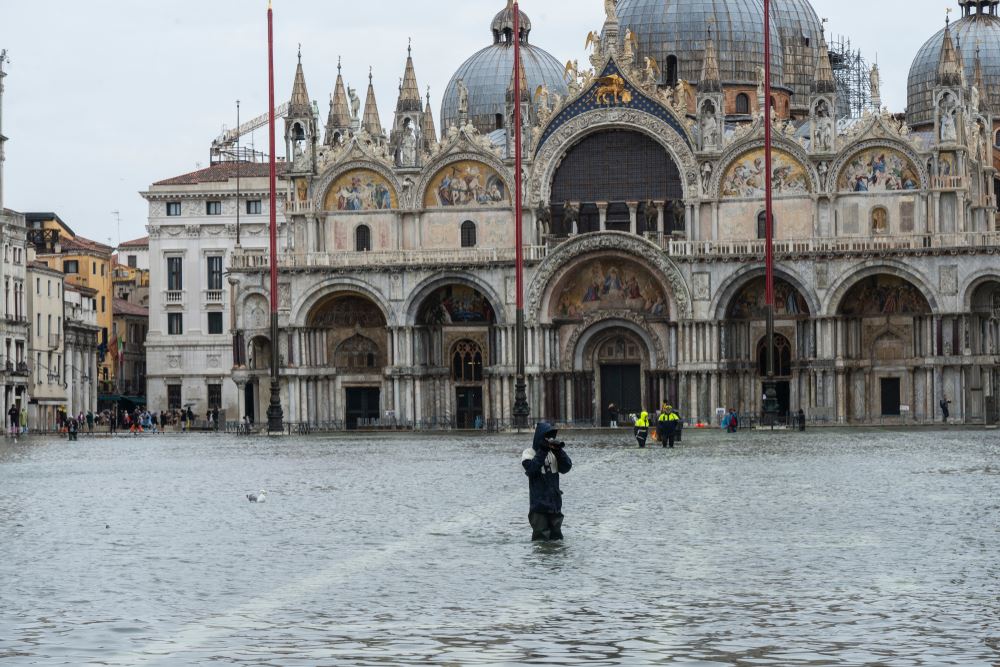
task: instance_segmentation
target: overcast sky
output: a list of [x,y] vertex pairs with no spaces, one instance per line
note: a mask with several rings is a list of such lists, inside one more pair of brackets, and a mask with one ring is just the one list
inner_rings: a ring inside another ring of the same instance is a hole
[[[227,126],[235,126],[235,100],[241,99],[243,120],[266,112],[266,0],[0,0],[0,47],[10,50],[2,129],[9,138],[5,171],[5,206],[19,211],[55,211],[78,233],[114,245],[120,240],[113,211],[121,211],[121,241],[145,235],[146,205],[138,193],[157,181],[207,166],[211,141]],[[275,18],[277,100],[289,99],[297,47],[300,42],[310,96],[319,102],[323,121],[335,79],[338,54],[342,56],[345,80],[363,91],[372,65],[383,126],[389,126],[405,61],[407,38],[412,37],[417,78],[423,92],[429,84],[439,130],[440,95],[453,72],[471,54],[491,42],[489,23],[507,0],[466,0],[446,4],[397,0],[274,0]],[[958,7],[957,0],[812,0],[818,14],[829,19],[827,35],[848,35],[872,62],[877,55],[882,73],[884,103],[897,112],[905,108],[907,70],[919,46],[943,26],[945,6]],[[560,59],[584,58],[584,36],[603,22],[602,0],[522,0],[521,8],[533,19],[532,41]],[[267,143],[263,130],[255,136],[258,147]]]

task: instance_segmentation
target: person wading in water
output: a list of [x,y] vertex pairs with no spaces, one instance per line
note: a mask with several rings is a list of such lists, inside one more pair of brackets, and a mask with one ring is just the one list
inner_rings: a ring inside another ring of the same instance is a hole
[[532,540],[563,540],[561,529],[563,519],[562,508],[562,493],[560,489],[560,474],[569,473],[573,463],[564,450],[564,443],[556,439],[558,430],[545,422],[537,424],[532,446],[522,453],[522,465],[529,480],[529,522],[532,528]]

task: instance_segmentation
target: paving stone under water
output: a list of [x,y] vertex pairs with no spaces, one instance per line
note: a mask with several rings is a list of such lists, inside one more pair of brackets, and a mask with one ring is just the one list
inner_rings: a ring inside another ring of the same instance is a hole
[[[36,439],[0,443],[0,663],[14,665],[378,665],[419,664],[987,665],[1000,663],[1000,436],[996,432],[815,430],[803,434],[687,432],[679,450],[634,449],[628,434],[565,433],[575,468],[564,478],[566,542],[531,544],[527,519],[527,484],[519,463],[528,436],[381,435],[269,439],[198,435],[67,441]],[[246,493],[268,490],[266,504],[250,504]]]

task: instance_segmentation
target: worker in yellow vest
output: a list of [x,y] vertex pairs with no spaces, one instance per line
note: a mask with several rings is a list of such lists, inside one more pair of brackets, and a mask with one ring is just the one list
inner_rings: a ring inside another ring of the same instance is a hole
[[662,447],[667,448],[674,448],[674,444],[677,432],[677,427],[679,423],[679,416],[670,405],[665,405],[660,412],[658,419],[657,428],[659,437]]
[[650,426],[648,412],[642,411],[639,417],[634,424],[634,435],[640,448],[645,448]]

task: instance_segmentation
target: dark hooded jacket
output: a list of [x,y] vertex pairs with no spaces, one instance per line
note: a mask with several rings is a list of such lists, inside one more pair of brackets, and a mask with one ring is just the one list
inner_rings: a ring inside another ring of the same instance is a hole
[[560,513],[562,506],[562,495],[560,489],[559,475],[570,472],[572,461],[565,451],[550,449],[545,441],[556,437],[558,431],[547,423],[539,423],[536,428],[532,446],[522,454],[522,464],[529,479],[530,505],[530,512],[547,513]]

